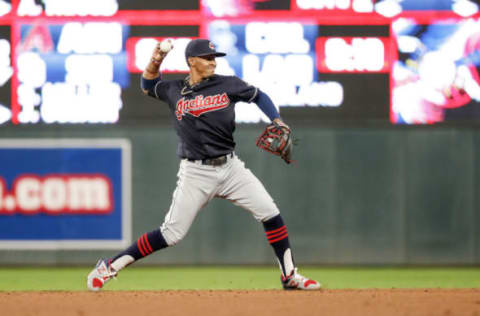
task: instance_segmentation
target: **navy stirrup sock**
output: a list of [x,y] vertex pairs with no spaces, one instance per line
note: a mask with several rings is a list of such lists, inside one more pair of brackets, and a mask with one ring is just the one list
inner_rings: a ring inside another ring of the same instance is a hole
[[161,249],[168,247],[168,245],[161,233],[159,228],[155,230],[144,234],[135,242],[128,248],[114,257],[112,258],[110,262],[113,262],[117,259],[125,255],[128,255],[134,258],[135,261],[149,255],[154,252]]
[[[270,244],[273,248],[279,262],[282,271],[284,276],[291,272],[286,270],[285,265],[285,255],[287,251],[290,247],[288,236],[288,232],[286,227],[281,216],[278,215],[262,223],[265,230],[266,236]],[[291,250],[289,252],[287,260],[292,260],[288,265],[293,265],[293,259],[291,256]]]

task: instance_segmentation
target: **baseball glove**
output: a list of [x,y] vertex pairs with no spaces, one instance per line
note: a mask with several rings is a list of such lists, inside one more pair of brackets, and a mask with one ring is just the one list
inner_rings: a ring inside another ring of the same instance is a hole
[[275,155],[279,156],[289,165],[292,161],[292,156],[293,142],[292,133],[289,127],[285,125],[281,125],[274,122],[267,126],[266,128],[258,138],[255,144],[260,148]]

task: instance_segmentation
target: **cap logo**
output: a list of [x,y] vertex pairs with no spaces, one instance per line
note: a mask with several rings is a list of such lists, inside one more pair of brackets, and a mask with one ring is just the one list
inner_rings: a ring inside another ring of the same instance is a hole
[[213,43],[211,42],[209,42],[209,47],[210,49],[215,50],[215,47]]

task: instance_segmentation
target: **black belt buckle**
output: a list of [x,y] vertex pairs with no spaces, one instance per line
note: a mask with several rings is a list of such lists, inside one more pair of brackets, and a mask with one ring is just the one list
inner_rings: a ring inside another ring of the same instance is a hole
[[216,158],[210,159],[206,159],[202,160],[202,164],[207,165],[216,166],[220,166],[226,163],[227,161],[227,156],[221,156]]
[[215,158],[205,159],[202,160],[202,164],[204,165],[219,166],[223,165],[227,162],[228,158],[229,157],[233,157],[233,153],[231,153],[229,154]]

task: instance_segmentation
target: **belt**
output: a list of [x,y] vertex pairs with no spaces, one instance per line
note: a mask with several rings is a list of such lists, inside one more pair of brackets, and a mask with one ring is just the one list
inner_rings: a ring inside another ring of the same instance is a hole
[[223,165],[227,162],[229,158],[233,158],[234,154],[233,152],[228,154],[214,158],[209,158],[198,160],[187,158],[188,161],[193,162],[197,162],[202,164],[203,165],[219,166]]

